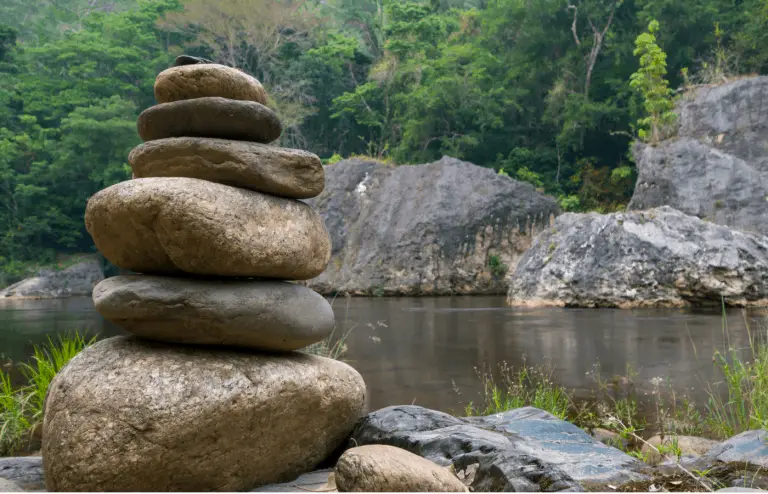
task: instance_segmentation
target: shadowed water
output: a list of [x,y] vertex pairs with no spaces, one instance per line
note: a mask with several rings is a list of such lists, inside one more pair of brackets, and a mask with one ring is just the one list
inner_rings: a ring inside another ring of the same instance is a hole
[[[553,365],[555,379],[582,397],[587,397],[594,381],[587,374],[598,361],[604,375],[623,374],[628,363],[636,368],[641,391],[650,392],[653,377],[668,378],[678,391],[685,390],[701,403],[706,399],[705,382],[715,379],[712,357],[714,351],[728,344],[737,348],[748,348],[747,320],[755,334],[764,328],[762,318],[757,312],[729,311],[727,321],[729,331],[723,332],[723,319],[718,311],[574,309],[506,309],[503,297],[445,297],[441,298],[338,298],[332,301],[337,320],[337,334],[348,334],[345,360],[363,375],[368,388],[370,410],[394,404],[413,403],[449,412],[461,410],[468,400],[477,401],[480,388],[474,369],[486,363],[492,366],[504,361],[514,366],[523,363]],[[34,344],[44,342],[50,336],[74,330],[85,330],[103,336],[123,334],[121,330],[102,320],[94,310],[90,298],[74,298],[65,300],[0,301],[0,356],[2,361],[18,362],[29,358]]]

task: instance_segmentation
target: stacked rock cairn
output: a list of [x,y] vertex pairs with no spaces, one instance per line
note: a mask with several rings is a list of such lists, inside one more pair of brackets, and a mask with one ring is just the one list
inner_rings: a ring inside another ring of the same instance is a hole
[[300,199],[317,196],[325,186],[324,170],[319,158],[311,153],[267,145],[278,138],[283,130],[276,114],[267,107],[267,94],[258,80],[236,69],[184,56],[155,80],[157,104],[141,113],[137,125],[143,142],[128,156],[135,178],[95,193],[88,203],[84,221],[99,251],[116,266],[139,274],[108,278],[95,287],[93,298],[99,314],[133,334],[98,341],[76,357],[55,377],[46,400],[42,449],[46,486],[51,491],[237,491],[291,479],[318,466],[343,444],[362,412],[366,388],[358,372],[341,362],[294,351],[329,337],[335,325],[330,303],[312,290],[284,280],[307,280],[322,273],[330,259],[330,238],[321,217]]

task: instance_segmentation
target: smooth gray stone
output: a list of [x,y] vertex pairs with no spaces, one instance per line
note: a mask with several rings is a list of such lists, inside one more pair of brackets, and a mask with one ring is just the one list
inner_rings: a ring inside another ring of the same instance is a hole
[[97,285],[92,294],[96,309],[104,318],[143,338],[161,341],[191,344],[222,345],[281,351],[296,350],[325,339],[333,332],[335,322],[333,310],[325,298],[308,288],[287,282],[254,280],[208,280],[154,276],[131,275],[108,278]]

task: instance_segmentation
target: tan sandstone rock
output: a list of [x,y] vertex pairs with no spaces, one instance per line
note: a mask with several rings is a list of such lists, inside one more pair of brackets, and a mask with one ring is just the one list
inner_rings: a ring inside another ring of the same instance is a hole
[[277,196],[299,198],[311,198],[321,193],[325,184],[325,173],[320,159],[314,154],[299,150],[282,148],[251,142],[206,138],[183,137],[156,140],[145,143],[132,150],[128,158],[136,177],[185,177],[196,178],[254,190]]
[[99,342],[78,355],[58,374],[50,386],[44,417],[43,463],[48,491],[243,491],[264,484],[288,480],[315,467],[338,447],[352,430],[363,405],[365,389],[361,376],[345,363],[300,353],[269,355],[149,342],[133,337],[116,337]]
[[[669,435],[665,436],[663,442],[661,436],[657,435],[649,439],[641,448],[641,452],[647,454],[646,462],[652,465],[660,464],[664,459],[660,454],[656,452],[653,448],[658,449],[660,445],[666,446],[668,450],[676,443],[682,455],[688,455],[699,456],[706,453],[719,443],[713,440],[694,436],[683,436]],[[665,454],[669,459],[676,460],[675,452],[671,451],[665,451]]]
[[237,69],[217,64],[194,64],[173,67],[165,70],[157,76],[154,86],[155,99],[160,103],[164,103],[204,97],[220,97],[237,100],[253,101],[267,105],[267,94],[261,83],[253,77]]
[[236,277],[257,277],[296,280],[313,278],[323,271],[330,259],[330,239],[321,217],[305,203],[191,178],[144,178],[119,183],[97,193],[88,200],[85,217],[86,227],[100,252],[116,266],[140,273],[173,275],[185,272],[190,274]]
[[428,460],[402,449],[386,445],[366,445],[347,450],[338,461],[335,470],[335,482],[340,492],[464,492],[469,491],[464,485],[452,472]]
[[205,97],[155,105],[143,111],[138,118],[137,127],[140,137],[145,141],[176,137],[207,137],[268,143],[277,139],[282,131],[282,126],[276,114],[268,108],[257,102],[232,100],[219,97]]
[[309,288],[286,282],[243,280],[206,280],[152,276],[133,275],[110,277],[94,287],[93,298],[96,309],[104,318],[143,338],[177,343],[224,345],[283,351],[300,349],[328,337],[334,329],[334,313],[326,299]]

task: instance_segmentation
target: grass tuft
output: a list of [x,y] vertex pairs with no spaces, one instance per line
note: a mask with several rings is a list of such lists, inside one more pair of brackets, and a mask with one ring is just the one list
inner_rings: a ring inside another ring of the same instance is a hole
[[542,366],[529,366],[524,363],[521,368],[515,369],[503,363],[499,366],[498,377],[494,377],[493,372],[485,368],[475,370],[483,385],[483,398],[481,404],[476,405],[471,402],[464,408],[467,416],[495,414],[526,406],[532,406],[549,412],[561,419],[566,418],[571,402],[568,391],[554,382],[551,377],[553,370]]
[[95,341],[95,337],[88,340],[77,332],[71,335],[60,336],[55,340],[50,338],[44,346],[35,346],[31,364],[22,364],[21,372],[30,384],[18,389],[12,387],[10,375],[0,369],[0,455],[9,455],[18,453],[28,444],[30,434],[42,421],[45,400],[49,386],[56,374],[75,356]]

